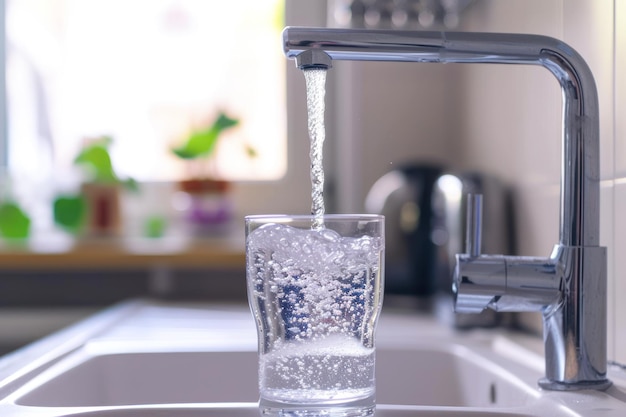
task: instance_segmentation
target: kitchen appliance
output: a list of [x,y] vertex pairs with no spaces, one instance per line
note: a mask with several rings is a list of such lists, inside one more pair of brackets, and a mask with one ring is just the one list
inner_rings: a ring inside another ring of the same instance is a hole
[[386,295],[391,294],[415,296],[421,298],[431,297],[436,291],[437,286],[434,267],[437,249],[431,238],[433,214],[432,205],[432,197],[435,184],[444,169],[437,165],[415,163],[402,166],[387,173],[374,183],[366,197],[365,207],[368,212],[386,215],[386,256],[385,260],[386,276],[385,291]]
[[[367,212],[384,214],[386,218],[386,277],[385,294],[397,299],[396,295],[409,296],[419,299],[418,308],[432,308],[434,295],[444,299],[451,298],[452,277],[456,254],[464,251],[467,198],[469,194],[483,194],[484,218],[483,249],[489,253],[511,254],[513,250],[513,224],[509,190],[501,181],[484,173],[472,172],[447,172],[439,165],[414,163],[402,166],[387,173],[374,183],[366,197],[365,205]],[[455,314],[453,320],[456,327],[487,326],[496,325],[507,316],[496,316],[491,310],[478,315]]]

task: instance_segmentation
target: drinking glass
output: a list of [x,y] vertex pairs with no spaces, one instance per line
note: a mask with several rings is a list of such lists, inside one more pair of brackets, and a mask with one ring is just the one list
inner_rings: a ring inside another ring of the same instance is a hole
[[260,410],[264,415],[310,416],[373,416],[375,405],[375,329],[382,305],[384,273],[384,217],[379,215],[300,215],[246,216],[246,247],[248,300],[255,319],[258,333]]

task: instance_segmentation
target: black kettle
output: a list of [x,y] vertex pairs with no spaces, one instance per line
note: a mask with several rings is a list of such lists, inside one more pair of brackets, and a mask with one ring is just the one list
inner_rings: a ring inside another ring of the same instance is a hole
[[409,295],[426,298],[434,294],[437,288],[435,265],[437,249],[431,238],[433,215],[432,198],[436,181],[444,170],[440,166],[428,164],[407,164],[387,173],[374,183],[366,197],[365,207],[368,212],[386,215],[385,294]]

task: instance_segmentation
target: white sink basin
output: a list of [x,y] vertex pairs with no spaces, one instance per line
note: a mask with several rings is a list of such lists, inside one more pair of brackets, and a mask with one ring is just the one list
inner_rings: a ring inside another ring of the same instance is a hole
[[[25,394],[17,399],[16,404],[43,407],[73,407],[157,404],[235,402],[254,402],[258,400],[257,376],[257,353],[248,351],[234,352],[144,352],[90,355],[87,349],[57,364],[24,387]],[[461,345],[433,346],[409,349],[380,349],[377,355],[377,402],[389,404],[477,407],[482,406],[520,406],[537,397],[535,391],[517,380],[505,370],[488,362]]]
[[185,403],[244,402],[255,402],[258,398],[256,367],[256,352],[155,352],[153,353],[127,353],[99,355],[94,357],[85,357],[86,361],[75,366],[64,363],[60,363],[41,376],[46,382],[34,381],[35,388],[17,400],[18,404],[30,406],[51,407],[71,407]]
[[[61,417],[182,417],[261,417],[256,403],[247,403],[245,404],[217,404],[169,406],[147,406],[94,410],[64,413],[54,415]],[[514,411],[496,411],[484,409],[463,410],[447,408],[429,409],[422,407],[411,407],[407,406],[401,407],[385,405],[380,405],[376,407],[375,417],[488,417],[531,417],[537,414],[530,414]],[[41,416],[41,414],[20,414],[19,417],[32,417]],[[553,416],[558,414],[551,414],[549,410],[547,415]]]
[[[0,414],[4,417],[122,417],[213,417],[259,416],[258,408],[256,334],[249,312],[245,309],[204,309],[171,307],[139,302],[120,306],[0,361]],[[535,383],[542,373],[541,356],[493,332],[477,331],[459,334],[429,318],[407,315],[383,314],[377,336],[377,417],[440,416],[491,416],[495,417],[545,415],[557,417],[596,416],[613,417],[626,415],[626,390],[614,386],[606,393],[592,391],[575,393],[542,392]]]

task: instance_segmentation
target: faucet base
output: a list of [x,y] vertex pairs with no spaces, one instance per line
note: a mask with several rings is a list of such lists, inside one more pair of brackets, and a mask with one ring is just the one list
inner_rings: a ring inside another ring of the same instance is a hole
[[538,381],[538,385],[543,389],[557,391],[564,391],[595,390],[603,391],[607,389],[612,386],[612,382],[608,379],[597,381],[585,381],[573,383],[566,383],[549,380],[547,378],[543,378]]

